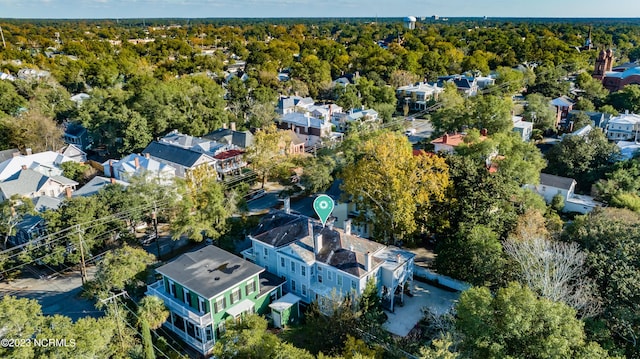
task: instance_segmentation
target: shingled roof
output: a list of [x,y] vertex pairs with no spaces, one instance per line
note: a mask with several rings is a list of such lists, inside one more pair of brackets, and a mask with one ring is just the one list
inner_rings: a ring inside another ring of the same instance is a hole
[[[341,229],[322,227],[320,223],[306,216],[290,214],[280,211],[274,211],[265,216],[252,235],[254,239],[278,248],[289,247],[307,262],[317,261],[328,265],[355,276],[360,277],[368,273],[365,269],[365,253],[373,254],[385,248],[384,245],[352,235],[347,235]],[[322,236],[322,245],[318,253],[314,253],[314,238],[317,234]],[[374,268],[383,264],[384,260],[372,256],[372,264]]]
[[150,156],[164,160],[168,162],[178,164],[187,168],[194,166],[204,155],[214,161],[210,156],[183,148],[162,143],[157,141],[153,141],[141,152],[144,154],[149,154]]

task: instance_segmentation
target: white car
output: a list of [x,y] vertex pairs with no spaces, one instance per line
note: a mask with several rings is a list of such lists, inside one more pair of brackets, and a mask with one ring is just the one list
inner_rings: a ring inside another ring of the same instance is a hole
[[416,134],[416,129],[414,128],[409,128],[411,129],[407,129],[404,134],[407,136],[411,136]]

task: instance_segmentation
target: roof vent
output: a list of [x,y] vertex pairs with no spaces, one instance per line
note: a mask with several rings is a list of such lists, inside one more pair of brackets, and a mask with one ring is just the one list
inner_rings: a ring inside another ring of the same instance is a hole
[[214,280],[218,281],[219,279],[220,281],[220,277],[214,277]]

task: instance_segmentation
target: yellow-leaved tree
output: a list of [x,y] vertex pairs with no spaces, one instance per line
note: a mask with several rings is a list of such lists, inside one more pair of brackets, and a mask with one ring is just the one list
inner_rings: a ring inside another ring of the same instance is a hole
[[366,220],[373,223],[375,236],[378,240],[387,242],[401,240],[407,235],[415,232],[417,228],[416,218],[424,215],[418,211],[428,210],[430,204],[444,199],[446,189],[449,185],[448,167],[443,158],[420,151],[414,155],[411,145],[405,136],[394,132],[383,131],[361,143],[353,161],[345,167],[341,175],[343,181],[343,189],[356,205],[361,214],[360,220]]

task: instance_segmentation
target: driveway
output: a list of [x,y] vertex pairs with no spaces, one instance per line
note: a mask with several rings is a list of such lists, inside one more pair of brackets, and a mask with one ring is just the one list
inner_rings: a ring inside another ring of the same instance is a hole
[[395,335],[406,337],[419,321],[424,317],[422,309],[427,308],[436,314],[441,314],[445,313],[451,309],[457,300],[460,294],[459,292],[451,292],[414,280],[414,284],[413,297],[405,296],[404,305],[395,307],[393,313],[385,311],[388,317],[387,321],[382,325],[386,330]]

